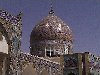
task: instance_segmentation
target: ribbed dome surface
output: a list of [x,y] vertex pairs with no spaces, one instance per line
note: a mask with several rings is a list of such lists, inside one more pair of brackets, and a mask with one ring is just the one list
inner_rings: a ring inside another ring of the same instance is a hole
[[50,14],[45,18],[33,28],[33,30],[31,34],[31,43],[32,41],[47,40],[61,40],[68,41],[72,41],[72,32],[69,28],[69,26],[65,24],[62,20],[53,14]]

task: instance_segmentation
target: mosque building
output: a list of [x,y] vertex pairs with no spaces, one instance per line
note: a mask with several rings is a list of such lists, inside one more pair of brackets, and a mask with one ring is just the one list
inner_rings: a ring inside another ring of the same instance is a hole
[[48,15],[48,16],[41,20],[33,29],[30,36],[30,53],[26,53],[22,52],[21,47],[22,28],[22,13],[16,16],[14,16],[3,10],[0,10],[0,75],[100,75],[100,57],[98,57],[88,52],[80,53],[74,53],[73,49],[73,38],[72,31],[68,25],[57,16],[56,16],[52,7],[52,5]]

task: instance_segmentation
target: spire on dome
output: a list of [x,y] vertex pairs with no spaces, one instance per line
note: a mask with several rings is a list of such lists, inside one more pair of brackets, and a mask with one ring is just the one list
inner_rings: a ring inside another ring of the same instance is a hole
[[23,13],[21,11],[16,17],[20,20],[21,20]]
[[50,9],[49,14],[54,14],[53,6],[53,2],[54,1],[50,0]]

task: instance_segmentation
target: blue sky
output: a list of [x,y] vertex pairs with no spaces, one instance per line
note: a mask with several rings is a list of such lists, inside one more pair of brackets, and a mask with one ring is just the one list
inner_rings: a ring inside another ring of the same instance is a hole
[[[55,13],[58,16],[66,23],[68,24],[70,28],[73,32],[74,43],[73,44],[73,51],[76,52],[83,52],[88,51],[96,55],[96,54],[99,55],[100,53],[100,0],[53,0],[53,5]],[[23,25],[22,44],[22,50],[26,52],[29,52],[29,50],[30,42],[29,44],[30,39],[30,35],[33,28],[37,23],[41,21],[41,19],[42,19],[48,15],[48,11],[50,10],[50,0],[0,0],[0,8],[3,9],[16,16],[20,11],[23,12],[23,16],[22,20]]]

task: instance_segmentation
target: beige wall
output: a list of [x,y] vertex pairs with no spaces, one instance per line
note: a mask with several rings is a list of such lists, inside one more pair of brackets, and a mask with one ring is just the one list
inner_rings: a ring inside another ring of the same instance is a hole
[[23,70],[22,75],[49,75],[48,71],[44,68],[43,70],[38,73],[40,74],[37,73],[36,68],[34,68],[32,64],[28,64],[30,65],[26,65],[28,66]]
[[4,36],[2,35],[1,37],[4,39],[0,40],[0,52],[8,54],[8,45],[6,40]]

